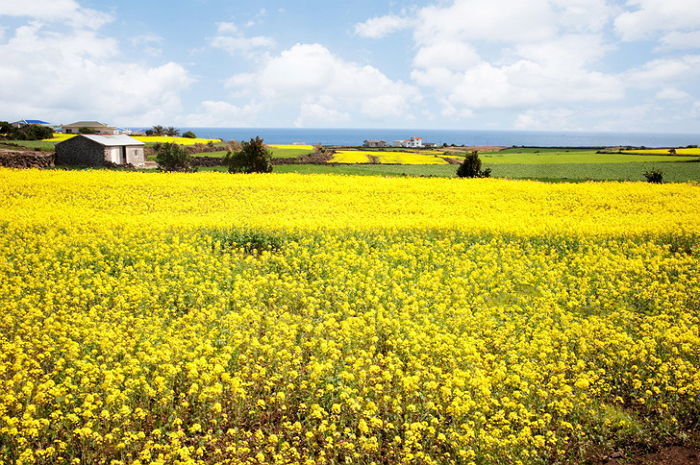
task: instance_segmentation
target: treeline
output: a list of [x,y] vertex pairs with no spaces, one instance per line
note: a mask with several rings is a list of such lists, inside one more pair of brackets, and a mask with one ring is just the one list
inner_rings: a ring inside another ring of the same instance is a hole
[[50,127],[35,125],[23,125],[16,127],[6,121],[0,121],[0,138],[12,140],[38,140],[47,139],[53,137],[53,131]]
[[[176,137],[180,136],[180,130],[174,127],[165,127],[160,125],[156,125],[151,128],[146,130],[145,132],[147,136],[165,136]],[[196,134],[191,131],[188,131],[184,133],[183,132],[182,137],[189,138],[196,138]]]

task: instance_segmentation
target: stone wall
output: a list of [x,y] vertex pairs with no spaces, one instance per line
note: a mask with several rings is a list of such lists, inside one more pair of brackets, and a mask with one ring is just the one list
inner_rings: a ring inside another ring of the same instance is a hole
[[10,151],[0,150],[0,167],[15,168],[46,168],[55,166],[55,154],[51,152],[29,151]]
[[75,137],[56,144],[56,165],[62,165],[85,166],[104,166],[105,162],[105,147],[98,143],[83,137]]

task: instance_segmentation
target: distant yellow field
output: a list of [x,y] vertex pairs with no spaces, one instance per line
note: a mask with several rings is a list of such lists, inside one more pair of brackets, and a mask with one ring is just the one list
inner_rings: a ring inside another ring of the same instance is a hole
[[[625,150],[621,152],[623,153],[646,154],[670,154],[669,149],[644,149],[642,150]],[[676,155],[695,155],[700,156],[700,148],[676,148],[675,151]]]
[[357,151],[336,151],[331,161],[333,163],[369,163],[370,161],[365,152]]
[[314,150],[314,147],[312,145],[302,144],[266,144],[270,147],[280,149],[291,149],[310,150]]
[[[206,144],[210,142],[215,143],[220,142],[220,139],[192,138],[161,136],[131,136],[145,143],[173,143],[183,145]],[[60,142],[76,136],[72,134],[68,134],[54,133],[53,138],[49,139],[45,139],[45,141],[54,142]]]
[[448,164],[445,160],[433,155],[427,155],[415,153],[382,151],[347,151],[341,150],[336,152],[331,162],[338,163],[369,163],[372,157],[376,157],[380,164],[426,165],[443,164]]

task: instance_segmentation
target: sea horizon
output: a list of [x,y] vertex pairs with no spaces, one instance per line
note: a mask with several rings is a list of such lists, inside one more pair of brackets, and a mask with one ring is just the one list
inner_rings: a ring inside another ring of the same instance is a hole
[[[317,128],[259,128],[247,127],[243,128],[203,127],[179,127],[181,133],[192,130],[198,137],[228,140],[246,140],[259,136],[270,144],[291,144],[295,143],[329,145],[362,145],[365,140],[384,140],[389,143],[412,137],[422,137],[424,142],[440,145],[495,146],[581,147],[634,146],[657,147],[681,147],[691,145],[700,145],[700,134],[668,133],[558,131],[491,130],[425,129],[413,129],[341,128],[337,129]],[[129,129],[143,131],[147,127],[129,127]]]

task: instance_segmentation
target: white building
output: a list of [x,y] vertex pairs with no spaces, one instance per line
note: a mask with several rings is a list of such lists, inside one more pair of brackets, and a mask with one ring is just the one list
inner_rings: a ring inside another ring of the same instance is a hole
[[410,139],[404,140],[398,140],[393,142],[393,145],[397,147],[412,148],[423,148],[424,146],[422,137],[411,137]]

